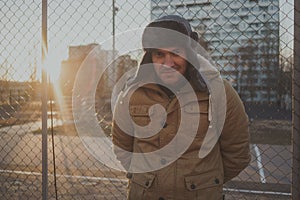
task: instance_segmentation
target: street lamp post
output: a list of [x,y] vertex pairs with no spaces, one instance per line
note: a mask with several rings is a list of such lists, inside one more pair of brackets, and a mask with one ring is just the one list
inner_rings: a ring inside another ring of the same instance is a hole
[[112,46],[113,52],[113,63],[115,59],[115,17],[118,10],[118,9],[115,5],[115,0],[112,0],[112,28],[113,42]]
[[[48,101],[47,92],[47,73],[45,69],[45,66],[43,66],[42,75],[42,89],[43,87],[42,94],[42,146],[42,198],[43,200],[47,200],[48,198],[48,152],[47,121],[47,99]],[[42,61],[43,65],[45,64],[46,54],[47,56],[48,50],[47,29],[47,0],[43,0],[42,3],[42,31],[41,29],[42,35]]]

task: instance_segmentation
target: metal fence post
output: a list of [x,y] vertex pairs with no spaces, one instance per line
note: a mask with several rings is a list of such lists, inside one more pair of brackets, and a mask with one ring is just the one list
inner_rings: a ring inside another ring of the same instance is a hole
[[300,87],[299,83],[300,77],[300,40],[299,36],[300,32],[300,1],[296,0],[294,2],[294,38],[294,59],[293,82],[293,135],[292,139],[293,149],[293,156],[292,179],[292,200],[300,200],[300,194],[299,190],[300,186],[300,121],[299,123],[300,118],[299,114],[300,107],[299,102],[300,104]]
[[115,17],[116,13],[115,0],[112,0],[112,28],[113,42],[112,46],[113,50],[113,62],[115,58]]
[[47,73],[44,65],[48,49],[47,40],[47,0],[43,0],[42,3],[42,62],[43,66],[42,73],[42,194],[43,200],[46,200],[48,196],[48,158],[47,131]]

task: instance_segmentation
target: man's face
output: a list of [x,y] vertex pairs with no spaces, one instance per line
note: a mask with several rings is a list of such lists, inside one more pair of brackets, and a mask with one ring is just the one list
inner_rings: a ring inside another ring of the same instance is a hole
[[161,80],[161,81],[167,85],[171,85],[175,86],[181,80],[183,75],[186,71],[187,67],[186,54],[185,49],[180,47],[168,47],[170,48],[166,48],[158,49],[154,50],[151,55],[152,56],[152,60],[156,74]]

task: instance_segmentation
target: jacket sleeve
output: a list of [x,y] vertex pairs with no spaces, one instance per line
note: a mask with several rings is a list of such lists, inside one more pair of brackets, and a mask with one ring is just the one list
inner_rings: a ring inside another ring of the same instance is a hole
[[[117,159],[121,162],[122,166],[127,170],[129,169],[131,160],[131,152],[133,152],[133,145],[134,137],[126,133],[127,132],[133,131],[132,129],[131,118],[127,116],[123,116],[125,112],[124,109],[129,109],[124,106],[127,104],[123,104],[117,103],[114,110],[113,117],[112,129],[111,131],[112,135],[113,149]],[[122,127],[126,127],[126,132],[120,128]]]
[[226,182],[238,175],[241,171],[247,167],[251,159],[249,139],[249,126],[248,117],[245,111],[244,106],[236,91],[232,87],[227,81],[224,81],[226,92],[227,106],[227,110],[226,117],[224,125],[220,138],[220,145],[223,162],[224,174],[224,182]]

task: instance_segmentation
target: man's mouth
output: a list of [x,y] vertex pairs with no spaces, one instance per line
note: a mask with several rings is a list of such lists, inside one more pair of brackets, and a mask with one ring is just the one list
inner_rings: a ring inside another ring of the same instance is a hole
[[160,72],[163,73],[177,73],[176,67],[166,67],[162,68]]

